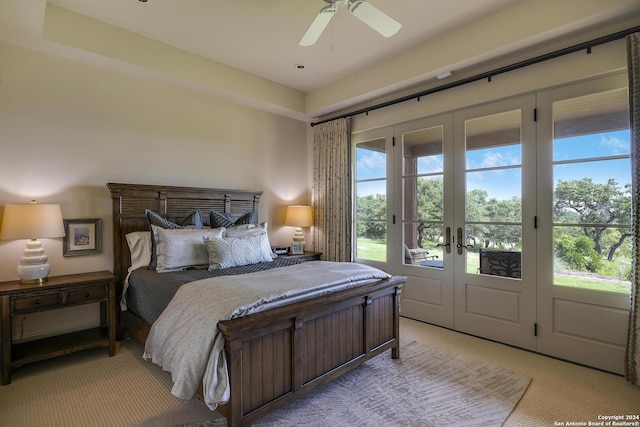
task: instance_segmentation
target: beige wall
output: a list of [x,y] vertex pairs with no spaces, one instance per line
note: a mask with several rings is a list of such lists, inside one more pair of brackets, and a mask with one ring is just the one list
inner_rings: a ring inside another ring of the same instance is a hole
[[[111,199],[105,183],[120,182],[263,190],[259,219],[269,221],[270,237],[273,244],[286,244],[291,240],[292,228],[283,226],[283,207],[290,203],[308,203],[310,199],[306,123],[232,103],[212,96],[187,89],[91,66],[0,43],[0,216],[6,203],[25,203],[34,198],[41,203],[60,203],[64,218],[102,218],[103,253],[95,256],[62,257],[62,239],[44,239],[43,244],[52,266],[52,275],[56,275],[113,268],[111,212]],[[85,306],[56,312],[29,315],[24,324],[24,336],[28,338],[96,324],[98,316],[97,306]],[[0,241],[0,281],[17,279],[16,269],[25,241]]]
[[[40,202],[61,203],[64,218],[103,218],[103,254],[96,256],[63,258],[61,238],[42,241],[52,264],[52,274],[63,274],[112,268],[111,203],[105,183],[124,182],[231,188],[263,189],[260,217],[270,223],[270,237],[273,244],[287,244],[292,230],[283,226],[283,207],[289,203],[308,203],[310,199],[310,176],[312,129],[305,123],[237,104],[184,88],[91,66],[0,43],[0,216],[5,203],[22,203],[36,197]],[[438,113],[624,69],[626,58],[624,40],[597,47],[589,56],[582,52],[496,77],[489,83],[482,81],[424,98],[420,102],[412,101],[354,117],[353,127],[356,132],[395,124]],[[30,315],[24,323],[24,336],[28,338],[97,324],[97,307],[90,306],[63,310],[56,314],[46,313]],[[0,280],[12,280],[24,243],[0,241]]]
[[[414,99],[388,107],[355,116],[352,122],[352,131],[355,133],[398,124],[439,114],[514,96],[568,84],[616,72],[626,71],[626,43],[624,39],[596,46],[589,55],[584,50],[492,77],[492,81],[482,80],[422,97],[419,102]],[[401,94],[404,96],[475,75],[478,71],[471,70],[465,74],[455,74],[448,79],[415,89]],[[481,70],[485,71],[517,62],[515,59]],[[366,108],[374,105],[380,101],[376,101],[361,105],[358,108]],[[530,59],[533,54],[524,54],[517,60]],[[401,96],[396,96],[383,99],[384,102]],[[539,53],[549,53],[550,49]]]

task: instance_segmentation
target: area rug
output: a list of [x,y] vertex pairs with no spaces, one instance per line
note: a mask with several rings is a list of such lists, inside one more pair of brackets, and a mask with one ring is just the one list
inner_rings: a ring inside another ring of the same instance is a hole
[[[401,359],[392,360],[388,351],[329,383],[269,414],[255,425],[264,426],[501,426],[519,401],[530,383],[529,378],[505,369],[418,343],[414,342],[401,346]],[[216,412],[209,412],[201,401],[195,399],[138,425],[138,427],[156,427],[175,426],[204,427],[226,425],[226,420]]]

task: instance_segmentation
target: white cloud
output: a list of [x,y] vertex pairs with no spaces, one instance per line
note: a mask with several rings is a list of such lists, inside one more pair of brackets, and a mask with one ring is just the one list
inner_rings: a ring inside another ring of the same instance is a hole
[[630,144],[629,140],[625,140],[613,135],[603,135],[601,138],[601,142],[604,146],[608,147],[612,150],[612,154],[628,154],[630,151]]
[[427,156],[425,157],[420,157],[418,160],[418,169],[420,173],[426,173],[443,172],[443,160],[442,156]]
[[380,170],[384,171],[386,167],[386,156],[381,153],[374,151],[369,151],[368,153],[363,155],[359,158],[357,163],[357,167],[359,171],[371,171]]

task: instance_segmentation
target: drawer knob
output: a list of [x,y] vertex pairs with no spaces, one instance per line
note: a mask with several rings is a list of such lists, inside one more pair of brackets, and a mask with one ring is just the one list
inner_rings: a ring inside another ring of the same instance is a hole
[[89,292],[85,292],[84,295],[85,298],[87,298],[91,295],[90,294]]
[[42,304],[42,299],[37,299],[35,302],[36,305]]

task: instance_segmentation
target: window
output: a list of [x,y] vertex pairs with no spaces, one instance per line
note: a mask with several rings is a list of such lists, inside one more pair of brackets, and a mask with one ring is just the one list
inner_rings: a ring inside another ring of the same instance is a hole
[[443,126],[435,126],[403,134],[403,207],[404,245],[407,250],[403,257],[404,263],[433,268],[443,268],[443,254],[444,232],[443,177],[444,173],[443,158]]
[[387,178],[386,174],[387,162],[387,157],[384,138],[373,140],[356,144],[356,252],[356,258],[368,260],[386,262],[387,258],[387,201],[386,192]]
[[631,194],[630,136],[628,120],[628,91],[623,88],[559,101],[553,103],[554,136],[553,141],[553,159],[554,193],[553,204],[554,284],[615,292],[630,292],[631,266]]

